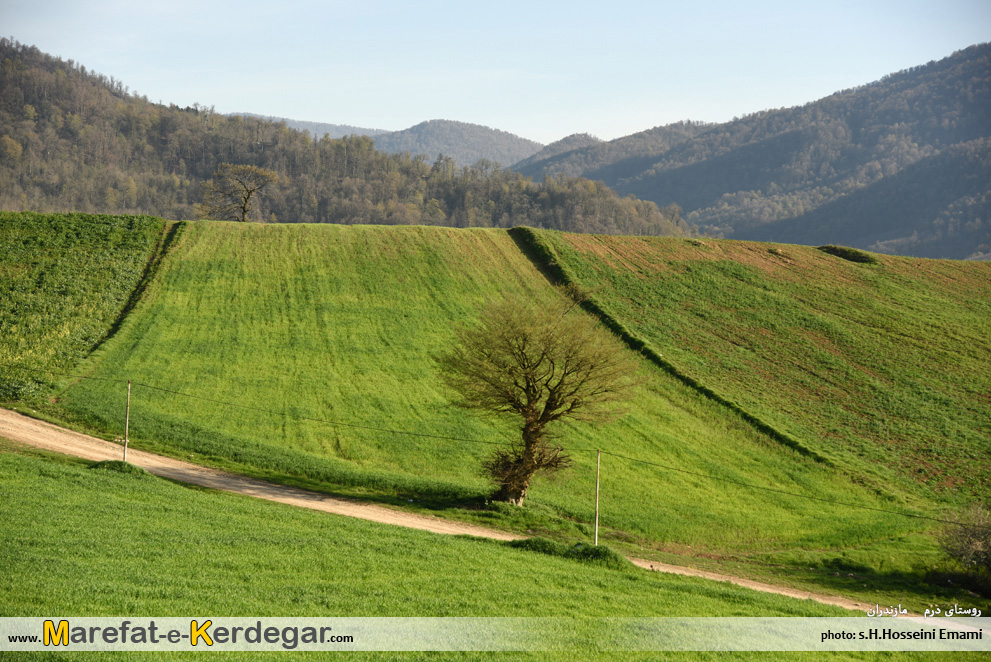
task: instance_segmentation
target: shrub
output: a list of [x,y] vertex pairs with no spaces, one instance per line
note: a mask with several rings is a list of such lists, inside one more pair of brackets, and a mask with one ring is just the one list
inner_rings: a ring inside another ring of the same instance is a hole
[[600,564],[613,569],[622,569],[631,566],[630,562],[623,556],[614,550],[604,545],[595,546],[579,543],[567,551],[564,556],[570,558],[586,563],[591,563]]
[[519,549],[523,549],[552,556],[557,556],[578,561],[584,563],[593,563],[616,569],[628,568],[632,565],[627,559],[614,550],[603,545],[597,546],[588,545],[580,542],[571,547],[555,541],[540,537],[509,541],[508,546]]
[[150,475],[146,470],[130,463],[118,460],[108,460],[96,462],[88,468],[98,470],[109,471],[126,474],[139,475]]
[[818,250],[837,257],[853,262],[871,264],[877,264],[878,260],[874,255],[860,250],[848,247],[832,245],[818,246]]
[[959,563],[971,573],[991,580],[991,511],[983,504],[975,503],[958,516],[959,525],[948,525],[944,531],[940,541],[944,550],[950,558]]

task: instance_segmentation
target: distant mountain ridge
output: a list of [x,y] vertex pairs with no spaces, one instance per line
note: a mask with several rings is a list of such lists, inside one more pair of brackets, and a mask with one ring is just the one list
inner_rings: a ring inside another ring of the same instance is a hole
[[286,123],[286,127],[310,133],[316,139],[326,136],[333,139],[354,135],[373,137],[376,149],[393,154],[409,153],[413,156],[424,155],[431,163],[441,154],[452,159],[459,166],[472,165],[483,159],[507,167],[534,155],[543,148],[541,144],[504,131],[480,125],[450,120],[429,120],[399,131],[392,131],[307,121],[248,113],[231,113],[239,116]]
[[513,169],[521,171],[534,163],[548,160],[559,155],[567,153],[586,147],[601,144],[603,140],[586,133],[581,134],[573,134],[545,146],[538,152],[523,160],[513,164]]
[[[393,190],[369,207],[368,187],[333,188],[348,181],[383,181],[360,160],[376,149],[398,156],[410,175],[426,166],[438,177],[533,177],[539,184],[548,173],[602,181],[591,195],[618,210],[606,188],[640,199],[626,205],[633,217],[653,218],[657,213],[639,201],[655,202],[680,229],[686,219],[707,236],[814,244],[843,244],[875,251],[915,256],[984,259],[991,253],[991,44],[982,44],[799,107],[763,111],[721,125],[682,121],[606,142],[585,134],[574,134],[546,146],[497,129],[451,120],[431,120],[398,132],[373,129],[244,114],[223,117],[204,107],[161,106],[130,93],[122,83],[9,40],[0,38],[0,56],[13,64],[0,70],[0,203],[4,208],[142,212],[181,218],[191,217],[201,184],[221,161],[257,164],[287,175],[281,186],[268,192],[272,207],[266,217],[318,220],[341,216],[325,195],[346,195],[347,219],[378,218],[409,222],[429,207],[431,220],[464,211],[463,223],[473,223],[477,200],[459,202],[446,214],[406,191]],[[561,213],[555,227],[591,232],[638,227],[585,203]],[[485,220],[500,225],[532,211],[509,204],[507,215]],[[334,148],[313,136],[360,136]],[[341,150],[340,156],[315,158],[315,151]],[[581,198],[581,192],[567,181],[568,197]],[[341,161],[340,173],[328,173],[326,164]],[[290,184],[304,191],[289,194]]]
[[518,165],[519,172],[531,176],[560,173],[600,180],[621,194],[632,194],[663,206],[678,204],[703,233],[731,238],[803,243],[841,243],[876,251],[927,257],[976,258],[991,252],[991,171],[987,156],[991,130],[991,45],[982,43],[946,58],[888,76],[880,81],[838,93],[800,107],[765,111],[723,124],[677,123]]
[[307,132],[317,139],[327,136],[332,139],[341,138],[352,135],[368,136],[372,137],[389,132],[385,130],[364,128],[348,125],[335,124],[298,120],[273,116],[269,116],[243,112],[229,114],[285,123],[289,128]]
[[606,142],[588,142],[568,151],[548,150],[548,157],[541,159],[534,157],[513,167],[523,174],[539,178],[549,174],[573,176],[573,173],[584,172],[593,173],[595,178],[606,182],[619,179],[623,176],[639,172],[638,166],[651,162],[655,155],[669,150],[700,134],[707,125],[687,121],[657,127]]
[[387,153],[400,153],[407,152],[413,155],[425,155],[432,161],[440,154],[452,158],[459,166],[471,165],[483,159],[505,166],[509,166],[537,153],[544,145],[507,132],[480,125],[448,120],[429,120],[404,130],[374,136],[376,148]]

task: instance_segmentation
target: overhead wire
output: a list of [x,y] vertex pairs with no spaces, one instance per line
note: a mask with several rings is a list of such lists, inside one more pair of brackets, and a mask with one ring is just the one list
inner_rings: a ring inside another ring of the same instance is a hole
[[[962,523],[930,516],[907,513],[840,501],[763,486],[732,479],[670,466],[605,450],[579,447],[561,448],[566,452],[595,452],[668,471],[689,475],[714,481],[733,484],[751,489],[857,509],[960,526],[966,526]],[[328,419],[323,419],[247,405],[182,392],[131,380],[131,385],[180,396],[209,402],[220,405],[306,421],[363,430],[442,440],[498,446],[503,446],[507,442],[494,442],[477,439],[425,433],[363,425]],[[0,362],[0,365],[17,368],[30,372],[37,372],[75,379],[91,379],[108,382],[128,382],[129,380],[118,378],[97,377],[89,375],[70,375],[49,370],[29,368],[15,364]]]

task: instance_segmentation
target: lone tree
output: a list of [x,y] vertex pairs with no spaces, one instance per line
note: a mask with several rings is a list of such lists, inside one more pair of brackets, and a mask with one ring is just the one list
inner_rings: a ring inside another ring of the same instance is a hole
[[574,310],[576,303],[566,301],[563,295],[560,304],[546,307],[507,301],[491,305],[485,309],[478,324],[461,329],[449,350],[437,359],[445,381],[462,396],[462,405],[491,414],[511,416],[522,423],[520,440],[507,449],[498,449],[482,466],[499,487],[495,499],[522,505],[533,476],[538,471],[553,472],[571,466],[571,459],[548,432],[549,425],[566,418],[589,421],[607,421],[618,413],[615,404],[624,399],[634,381],[635,364],[628,352],[593,319]]
[[197,210],[201,219],[229,220],[245,222],[252,208],[252,198],[265,186],[278,180],[277,174],[269,170],[251,165],[235,165],[224,163],[219,165],[213,179],[205,183],[203,204],[198,205]]

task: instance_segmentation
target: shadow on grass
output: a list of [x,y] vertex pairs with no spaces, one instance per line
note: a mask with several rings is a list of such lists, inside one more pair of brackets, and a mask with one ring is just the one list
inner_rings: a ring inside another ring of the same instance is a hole
[[[492,501],[493,488],[483,484],[460,483],[449,479],[416,476],[358,467],[346,461],[309,454],[303,451],[242,440],[177,419],[144,415],[141,422],[131,425],[131,448],[154,453],[237,475],[248,481],[264,481],[279,486],[310,491],[312,495],[294,494],[301,499],[329,497],[393,507],[483,526],[528,534],[539,533],[584,540],[591,534],[587,525],[532,499],[523,507]],[[102,430],[113,429],[111,424],[91,414],[81,414],[49,402],[40,402],[35,405],[45,411],[28,414],[56,424],[107,439]],[[177,469],[160,476],[197,489],[216,489],[222,486],[206,484],[195,474],[184,475]]]
[[902,570],[878,570],[838,559],[823,559],[818,567],[794,567],[787,573],[792,577],[820,587],[823,591],[841,595],[856,596],[865,601],[872,601],[871,594],[885,595],[884,601],[890,601],[894,595],[908,604],[934,605],[938,606],[959,604],[961,608],[977,607],[985,614],[991,614],[991,586],[979,577],[950,568]]

